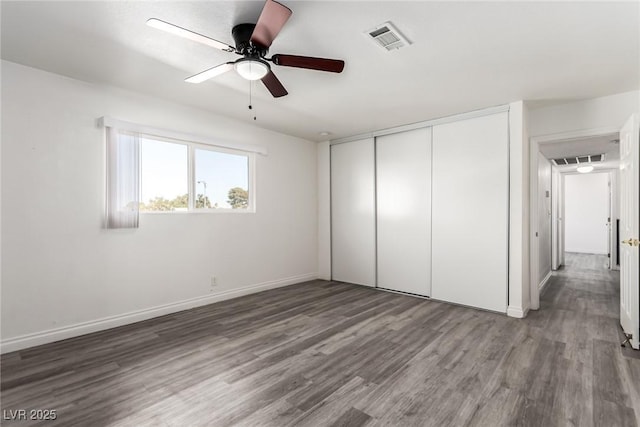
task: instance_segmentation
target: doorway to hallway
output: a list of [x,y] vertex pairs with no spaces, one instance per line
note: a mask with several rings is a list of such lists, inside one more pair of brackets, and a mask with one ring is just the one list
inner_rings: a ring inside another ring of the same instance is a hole
[[[532,145],[532,157],[535,153],[535,169],[537,177],[532,179],[535,184],[532,188],[532,222],[533,226],[531,270],[532,292],[532,308],[539,308],[539,295],[549,282],[552,273],[565,265],[565,251],[572,252],[610,256],[615,244],[618,213],[618,197],[617,184],[619,161],[619,134],[615,132],[603,132],[598,134],[587,134],[547,140]],[[610,264],[615,268],[615,263]]]

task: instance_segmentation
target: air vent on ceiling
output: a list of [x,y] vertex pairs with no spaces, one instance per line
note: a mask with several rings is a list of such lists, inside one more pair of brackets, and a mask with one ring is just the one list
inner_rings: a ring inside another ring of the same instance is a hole
[[403,47],[411,44],[390,22],[386,22],[366,31],[367,35],[376,42],[376,44],[384,48],[389,51]]
[[552,159],[556,166],[564,166],[569,165],[589,163],[596,162],[600,162],[604,160],[605,154],[598,154],[596,155],[589,155],[569,157],[564,158]]

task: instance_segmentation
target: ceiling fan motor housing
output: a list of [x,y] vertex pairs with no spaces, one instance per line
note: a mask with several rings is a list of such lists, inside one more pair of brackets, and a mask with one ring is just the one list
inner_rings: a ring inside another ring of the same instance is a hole
[[268,53],[268,48],[255,44],[251,42],[251,37],[254,31],[256,24],[247,23],[239,24],[233,27],[232,32],[232,36],[234,39],[236,47],[236,53],[247,56],[256,56],[262,58]]

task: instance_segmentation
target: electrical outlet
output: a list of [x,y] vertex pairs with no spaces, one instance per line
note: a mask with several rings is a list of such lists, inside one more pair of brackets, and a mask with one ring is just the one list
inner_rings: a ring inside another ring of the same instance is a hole
[[216,276],[212,276],[211,279],[211,286],[214,287],[218,285],[217,281],[217,277]]

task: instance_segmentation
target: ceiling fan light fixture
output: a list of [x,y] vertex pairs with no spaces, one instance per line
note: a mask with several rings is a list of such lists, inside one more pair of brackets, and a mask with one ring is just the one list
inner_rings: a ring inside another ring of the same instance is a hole
[[594,170],[594,166],[590,165],[585,165],[587,166],[581,166],[577,167],[577,171],[580,173],[589,173],[593,171]]
[[250,81],[259,80],[269,73],[271,67],[264,61],[259,59],[251,58],[243,58],[235,62],[234,67],[236,71],[239,75],[245,79]]

